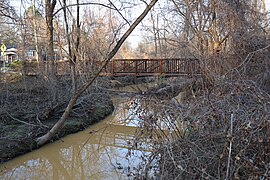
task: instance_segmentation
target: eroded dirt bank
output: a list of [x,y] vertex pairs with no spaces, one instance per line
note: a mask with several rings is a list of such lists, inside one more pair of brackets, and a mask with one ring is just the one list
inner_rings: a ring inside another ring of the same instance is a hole
[[[37,148],[36,138],[44,134],[57,122],[64,110],[71,94],[67,86],[67,80],[60,80],[56,88],[57,96],[56,100],[52,100],[49,87],[39,79],[35,77],[27,77],[16,82],[10,83],[1,83],[0,90],[0,153],[0,163],[4,162],[14,157],[25,153]],[[85,129],[90,125],[103,119],[112,112],[114,108],[108,93],[96,88],[92,88],[81,97],[73,108],[73,110],[64,127],[53,140],[58,139],[66,135]]]
[[[55,88],[53,90],[49,83],[42,80],[43,79],[33,76],[26,76],[24,77],[17,74],[10,74],[5,77],[1,75],[0,96],[0,163],[5,162],[15,157],[26,153],[38,148],[35,140],[47,132],[59,119],[67,105],[68,101],[72,94],[70,87],[70,80],[64,77],[60,77]],[[52,141],[54,141],[69,134],[83,130],[95,123],[100,121],[113,112],[114,108],[110,97],[118,93],[110,90],[113,88],[122,87],[128,85],[149,82],[144,78],[122,77],[120,78],[98,78],[91,88],[80,97],[73,110],[64,127]],[[56,92],[56,97],[53,101],[52,92]]]

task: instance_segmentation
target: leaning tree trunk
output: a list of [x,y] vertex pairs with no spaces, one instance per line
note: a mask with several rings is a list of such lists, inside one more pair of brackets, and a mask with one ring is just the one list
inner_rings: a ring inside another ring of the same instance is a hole
[[117,52],[127,38],[132,32],[140,22],[141,22],[158,0],[152,0],[150,4],[148,5],[147,6],[143,12],[135,21],[129,28],[117,43],[110,53],[108,55],[102,67],[101,67],[93,78],[80,87],[72,97],[69,102],[67,107],[65,111],[59,120],[48,133],[40,137],[36,140],[38,145],[42,145],[49,141],[64,125],[64,124],[77,100],[81,95],[94,81],[98,76],[102,70],[109,62]]

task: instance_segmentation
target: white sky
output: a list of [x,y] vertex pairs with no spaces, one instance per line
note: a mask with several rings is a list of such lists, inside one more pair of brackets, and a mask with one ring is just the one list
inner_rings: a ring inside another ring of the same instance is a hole
[[[142,39],[143,38],[142,36],[142,32],[140,30],[141,26],[139,24],[134,31],[133,31],[131,35],[127,40],[132,44],[130,45],[134,48],[136,48],[138,44]],[[270,11],[270,0],[265,0],[266,6],[267,11]],[[136,13],[135,12],[133,16],[137,15],[138,17],[140,14],[143,10],[144,9],[139,9],[141,10],[137,10]],[[166,0],[160,0],[157,2],[162,3],[166,3]]]
[[[133,48],[136,48],[138,44],[142,39],[142,34],[140,31],[141,27],[139,24],[127,40],[128,40]],[[10,0],[11,4],[17,8],[15,9],[23,15],[24,9],[28,7],[32,0]],[[141,14],[144,9],[145,5],[141,5],[143,6],[137,6],[137,7],[130,10],[131,14],[131,16],[133,19],[133,20]],[[270,11],[270,0],[265,0],[266,6],[267,11]],[[159,0],[158,3],[164,4],[165,3],[166,5],[166,0]],[[21,6],[21,2],[25,2],[25,5],[24,3],[22,8]],[[44,0],[35,0],[38,2],[42,2]],[[103,0],[97,0],[94,2],[98,2]],[[117,2],[117,0],[114,0],[114,2]],[[72,1],[74,0],[69,0]],[[134,2],[136,1],[131,1]]]

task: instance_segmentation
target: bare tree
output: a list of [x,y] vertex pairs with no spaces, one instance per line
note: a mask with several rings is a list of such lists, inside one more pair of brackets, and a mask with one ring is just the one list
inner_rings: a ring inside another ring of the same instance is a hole
[[10,7],[9,1],[4,0],[0,0],[0,16],[7,17],[11,19],[16,20],[17,18],[17,16],[15,10],[11,5]]
[[144,18],[155,4],[158,0],[152,0],[148,6],[147,4],[147,6],[143,12],[134,22],[129,28],[123,35],[112,50],[110,52],[107,56],[104,63],[103,64],[93,78],[86,83],[81,86],[71,98],[69,102],[65,111],[59,120],[52,128],[48,133],[43,136],[38,138],[37,141],[38,145],[42,145],[49,141],[64,125],[64,124],[72,109],[77,100],[81,95],[94,81],[100,73],[102,70],[109,62],[117,52],[121,46],[136,27]]

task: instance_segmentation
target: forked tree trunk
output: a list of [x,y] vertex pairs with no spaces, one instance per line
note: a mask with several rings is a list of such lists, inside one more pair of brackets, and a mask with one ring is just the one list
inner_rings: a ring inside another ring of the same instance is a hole
[[85,90],[89,88],[89,87],[94,81],[98,76],[102,70],[109,62],[117,52],[127,38],[132,32],[140,22],[141,22],[158,0],[152,0],[150,4],[148,5],[147,6],[143,12],[135,21],[129,28],[117,43],[110,53],[108,55],[103,65],[98,71],[94,77],[79,88],[74,94],[70,100],[65,110],[65,111],[59,120],[48,133],[40,137],[36,140],[38,145],[42,145],[49,141],[52,137],[54,137],[57,132],[62,128],[72,109],[77,100]]

